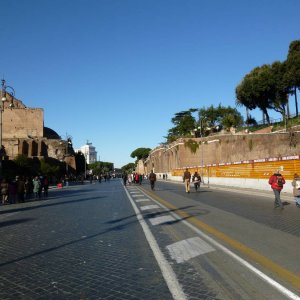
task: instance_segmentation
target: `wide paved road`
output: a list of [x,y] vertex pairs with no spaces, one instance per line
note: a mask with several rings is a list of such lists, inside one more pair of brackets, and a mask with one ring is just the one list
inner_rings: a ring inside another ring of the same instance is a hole
[[119,179],[108,182],[72,186],[62,189],[51,190],[47,200],[0,207],[0,299],[300,299],[300,211],[291,200],[283,211],[274,209],[271,191],[268,195],[249,191],[237,192],[231,190],[202,187],[199,192],[185,193],[182,184],[158,182],[155,191],[151,191],[146,181],[140,186],[123,186]]

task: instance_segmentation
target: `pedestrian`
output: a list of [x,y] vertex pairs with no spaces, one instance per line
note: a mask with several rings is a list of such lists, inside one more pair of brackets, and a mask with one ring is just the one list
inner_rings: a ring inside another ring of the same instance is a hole
[[41,183],[39,178],[40,177],[36,176],[35,177],[33,180],[33,191],[35,199],[39,199],[41,195],[40,192],[41,187]]
[[17,188],[16,181],[14,180],[10,180],[8,186],[9,202],[9,203],[14,204],[16,203],[17,193]]
[[138,177],[139,183],[141,186],[143,178],[142,174],[139,174]]
[[24,180],[22,176],[16,176],[16,181],[17,197],[17,202],[20,203],[24,203],[25,199],[24,201],[25,188],[25,184]]
[[124,172],[122,178],[123,176],[123,182],[124,186],[126,186],[128,178],[128,176],[126,172]]
[[25,180],[24,187],[25,199],[27,200],[31,198],[32,191],[33,189],[32,180],[28,177],[27,176]]
[[280,198],[280,193],[283,188],[284,183],[285,185],[285,180],[283,176],[279,173],[279,170],[277,170],[269,179],[269,184],[270,184],[275,196],[274,207],[275,208],[279,208],[283,209],[283,205]]
[[43,183],[42,183],[44,195],[45,198],[48,197],[49,183],[49,181],[46,175],[43,179]]
[[187,167],[183,175],[183,182],[185,183],[185,187],[186,193],[190,193],[190,188],[191,174],[188,169]]
[[139,175],[137,172],[135,175],[135,183],[138,184],[139,184]]
[[294,175],[294,178],[292,182],[293,190],[293,194],[295,198],[296,206],[300,208],[300,177],[296,172]]
[[197,192],[198,188],[200,188],[200,183],[202,182],[201,177],[198,173],[197,171],[196,171],[193,176],[192,179],[192,180],[194,184],[195,189]]
[[133,178],[132,174],[129,174],[128,177],[128,184],[131,185]]
[[148,177],[150,182],[151,190],[154,190],[156,179],[156,174],[152,171],[154,170],[152,170]]
[[1,193],[2,203],[3,205],[8,204],[8,184],[6,180],[7,179],[3,179],[0,186],[1,188]]

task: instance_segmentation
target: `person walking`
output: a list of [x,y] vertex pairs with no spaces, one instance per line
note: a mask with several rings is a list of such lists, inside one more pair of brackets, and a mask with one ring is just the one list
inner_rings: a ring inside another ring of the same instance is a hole
[[49,183],[48,177],[46,175],[43,179],[42,186],[45,199],[46,198],[48,197]]
[[41,195],[40,191],[41,189],[41,182],[38,176],[36,176],[33,180],[33,191],[35,199],[40,199]]
[[8,181],[7,183],[6,179],[3,179],[1,183],[1,191],[2,203],[3,205],[8,204]]
[[16,181],[17,197],[17,203],[23,203],[25,202],[24,198],[25,190],[25,184],[24,180],[22,176],[16,176]]
[[33,190],[32,179],[31,179],[28,177],[27,176],[25,180],[24,187],[25,199],[28,200],[32,197],[31,196]]
[[126,172],[124,172],[122,176],[123,178],[123,183],[125,187],[126,185],[128,180],[128,176]]
[[300,176],[296,173],[295,172],[294,177],[292,182],[293,190],[293,194],[295,198],[296,206],[300,208]]
[[154,190],[156,179],[156,175],[153,171],[153,169],[149,175],[149,179],[151,188],[151,190]]
[[191,174],[188,169],[187,167],[183,175],[183,180],[185,184],[185,187],[186,193],[190,193],[190,188]]
[[194,184],[195,189],[196,191],[200,188],[200,184],[202,180],[201,179],[200,173],[199,175],[197,171],[196,171],[193,176],[192,179],[192,180]]
[[280,193],[283,188],[284,183],[285,185],[285,180],[283,176],[279,173],[279,170],[277,170],[269,179],[269,184],[270,184],[275,196],[274,207],[274,208],[278,208],[279,206],[282,210],[284,208],[280,198]]

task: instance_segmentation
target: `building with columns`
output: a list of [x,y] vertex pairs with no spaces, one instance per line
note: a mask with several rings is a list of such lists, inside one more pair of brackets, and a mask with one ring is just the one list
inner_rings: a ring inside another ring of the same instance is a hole
[[80,147],[81,148],[74,151],[79,152],[80,152],[85,156],[87,164],[95,163],[97,160],[97,155],[96,148],[93,146],[91,145],[93,144],[87,141],[88,142],[84,145]]
[[23,104],[23,102],[17,99],[8,93],[6,94],[7,100],[2,102],[1,113],[2,124],[1,128],[2,144],[4,147],[4,151],[1,155],[7,159],[12,160],[20,154],[30,158],[39,158],[49,157],[64,161],[72,168],[76,169],[75,157],[68,152],[68,141],[64,140],[53,130],[44,126],[44,110],[41,108],[30,108]]

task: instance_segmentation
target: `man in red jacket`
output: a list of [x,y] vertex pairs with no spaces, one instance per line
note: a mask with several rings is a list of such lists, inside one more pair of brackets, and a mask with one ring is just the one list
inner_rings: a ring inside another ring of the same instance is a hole
[[284,184],[285,184],[285,180],[281,174],[278,171],[272,175],[269,179],[269,184],[270,184],[275,196],[274,208],[281,207],[279,208],[283,209],[283,205],[280,198],[280,193],[282,189]]

